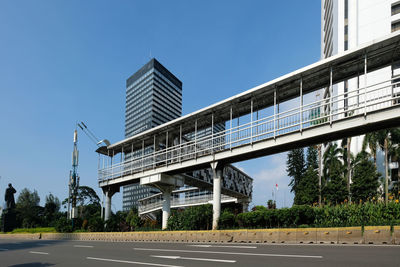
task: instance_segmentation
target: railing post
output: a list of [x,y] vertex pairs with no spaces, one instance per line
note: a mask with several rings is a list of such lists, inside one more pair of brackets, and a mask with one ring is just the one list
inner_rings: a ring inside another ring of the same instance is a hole
[[155,168],[156,164],[156,155],[155,157],[156,149],[156,137],[154,134],[153,152],[153,169]]
[[212,116],[211,129],[211,153],[215,152],[214,151],[214,112],[212,112]]
[[229,139],[230,145],[230,151],[232,148],[232,106],[231,104],[230,111],[230,139],[229,137],[230,141]]
[[359,104],[360,98],[359,100],[360,96],[360,81],[359,66],[359,62],[357,62],[357,115],[359,111],[359,105],[360,103]]
[[195,121],[195,140],[194,147],[195,159],[197,159],[197,118]]
[[[144,138],[142,141],[142,158],[141,162],[142,168],[142,172],[144,172]],[[133,151],[133,144],[132,146],[132,153]]]
[[111,169],[111,178],[113,178],[113,163],[114,151],[113,149],[112,153],[113,151],[111,159],[111,165],[110,163]]
[[122,177],[124,173],[125,164],[123,156],[124,152],[124,147],[122,144],[121,149],[121,162],[120,164],[122,169],[120,177]]
[[179,149],[179,162],[181,162],[182,158],[181,153],[182,155],[182,124],[180,124],[180,134]]
[[165,155],[165,163],[167,167],[168,165],[168,131],[166,131],[166,140]]
[[250,142],[252,146],[253,143],[253,139],[252,135],[253,131],[253,98],[251,98],[251,122],[250,126],[251,124],[250,131]]
[[274,132],[274,139],[276,139],[276,111],[277,97],[276,86],[274,89],[274,118],[273,116],[274,120],[273,118]]
[[366,117],[367,109],[367,53],[365,53],[364,60],[364,117]]
[[302,89],[303,85],[302,76],[300,79],[300,132],[302,132],[303,118],[303,87]]
[[330,113],[330,125],[332,125],[333,113],[332,115],[333,111],[333,100],[332,102],[333,96],[333,90],[332,79],[333,77],[332,72],[332,67],[330,67],[330,88],[329,86],[330,90],[329,89],[330,93],[330,111],[329,109]]

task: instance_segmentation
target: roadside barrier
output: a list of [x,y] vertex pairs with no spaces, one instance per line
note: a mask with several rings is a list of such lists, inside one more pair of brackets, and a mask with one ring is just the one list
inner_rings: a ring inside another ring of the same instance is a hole
[[300,228],[296,230],[296,243],[305,244],[313,244],[317,243],[317,229],[315,228]]
[[316,242],[320,244],[336,244],[339,242],[338,237],[338,228],[317,228],[316,231],[317,240]]
[[327,228],[297,228],[234,230],[200,231],[165,231],[143,232],[132,232],[90,233],[53,233],[31,234],[0,234],[0,239],[29,239],[33,240],[37,239],[52,240],[76,240],[97,241],[120,242],[170,242],[193,243],[201,242],[206,243],[274,243],[297,244],[396,244],[400,245],[400,226],[394,226],[392,230],[389,226],[366,226],[363,231],[361,227]]
[[363,244],[364,242],[364,240],[362,234],[362,228],[360,227],[347,227],[343,228],[338,228],[338,243],[341,244]]
[[278,230],[279,234],[279,243],[296,243],[296,233],[297,229],[280,229]]
[[368,226],[364,227],[364,234],[365,243],[368,244],[392,244],[392,236],[390,226]]

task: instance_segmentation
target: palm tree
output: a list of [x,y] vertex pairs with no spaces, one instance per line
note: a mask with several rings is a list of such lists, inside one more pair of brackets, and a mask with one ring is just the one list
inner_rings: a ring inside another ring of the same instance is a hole
[[324,174],[325,177],[329,177],[329,176],[331,172],[331,168],[334,166],[338,166],[342,165],[341,158],[342,160],[342,154],[343,150],[335,143],[329,143],[327,148],[323,156],[323,160],[324,166],[323,170]]
[[323,190],[324,196],[328,202],[335,203],[339,203],[345,200],[348,194],[346,186],[346,182],[343,175],[343,148],[339,147],[337,143],[329,143],[323,157],[324,163],[324,186]]
[[400,140],[400,129],[398,128],[393,128],[391,129],[387,129],[378,131],[378,136],[379,146],[384,150],[385,158],[385,202],[387,205],[388,201],[388,190],[389,170],[389,161],[390,151],[392,151],[395,146],[395,144],[399,142]]
[[377,167],[377,162],[376,164],[377,158],[377,150],[379,146],[379,133],[377,132],[371,132],[366,134],[363,140],[362,149],[364,151],[366,151],[367,146],[370,150],[370,154],[372,155],[374,162],[375,167]]
[[350,184],[352,169],[352,156],[350,148],[351,146],[351,137],[348,137],[342,140],[342,142],[343,152],[346,154],[343,154],[343,157],[346,157],[346,162],[347,166],[346,167],[346,178],[348,195],[349,203],[351,203],[351,195]]

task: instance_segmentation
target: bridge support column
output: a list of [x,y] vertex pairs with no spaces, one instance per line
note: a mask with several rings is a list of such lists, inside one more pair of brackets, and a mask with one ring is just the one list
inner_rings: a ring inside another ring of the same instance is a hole
[[218,162],[212,162],[211,165],[213,173],[213,219],[212,230],[217,230],[218,228],[218,223],[221,211],[221,185],[222,173],[223,167],[219,165],[217,169]]
[[249,202],[244,202],[242,203],[243,209],[242,213],[243,211],[243,213],[248,212],[249,204]]
[[167,187],[169,188],[165,188],[162,192],[163,194],[163,198],[162,217],[162,230],[166,229],[167,227],[168,219],[170,214],[171,200],[171,195],[172,189],[171,187]]
[[105,221],[109,220],[111,215],[111,200],[113,195],[117,192],[119,192],[119,187],[104,187],[106,188],[102,188],[106,198],[105,200],[105,204],[104,221]]

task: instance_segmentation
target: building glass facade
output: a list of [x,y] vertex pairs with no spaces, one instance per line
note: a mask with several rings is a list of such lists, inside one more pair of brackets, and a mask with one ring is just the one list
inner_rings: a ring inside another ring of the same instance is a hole
[[[157,126],[182,116],[182,82],[154,58],[153,58],[133,75],[127,79],[126,86],[125,132],[125,139]],[[138,200],[159,192],[157,189],[150,187],[137,184],[128,185],[123,188],[123,210],[128,210],[138,206]],[[137,151],[125,156],[126,158],[140,156],[142,152]],[[145,148],[145,154],[150,153],[153,148]]]

